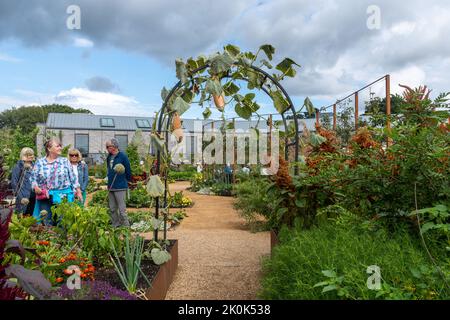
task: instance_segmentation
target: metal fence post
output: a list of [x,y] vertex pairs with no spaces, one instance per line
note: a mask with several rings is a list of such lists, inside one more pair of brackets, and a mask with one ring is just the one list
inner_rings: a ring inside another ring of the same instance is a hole
[[[389,132],[391,128],[390,115],[391,117],[391,104],[390,85],[390,75],[386,75],[386,117],[387,115],[386,128],[388,132]],[[387,147],[389,147],[389,146],[392,142],[390,138],[388,138],[387,141]]]
[[358,121],[359,115],[359,97],[358,92],[355,92],[355,130],[358,130],[359,125]]
[[337,107],[335,103],[333,106],[333,130],[336,131],[337,127]]

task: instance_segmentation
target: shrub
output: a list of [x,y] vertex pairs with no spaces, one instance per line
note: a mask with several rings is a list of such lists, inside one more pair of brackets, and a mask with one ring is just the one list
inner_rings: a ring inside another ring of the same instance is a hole
[[[264,274],[260,297],[264,299],[445,299],[450,297],[440,276],[428,259],[419,242],[405,229],[400,228],[392,235],[383,228],[378,228],[371,223],[363,223],[354,216],[342,215],[330,223],[322,224],[309,230],[283,229],[280,235],[281,244],[275,248],[272,257],[264,262]],[[366,268],[373,265],[380,266],[383,287],[378,291],[368,289],[367,282],[369,275]],[[445,272],[448,280],[450,280],[450,270],[447,265]]]
[[231,184],[220,182],[222,183],[217,183],[211,186],[211,191],[215,193],[216,195],[225,196],[232,196],[234,192],[233,191],[233,185]]
[[271,218],[273,211],[272,205],[275,201],[274,194],[268,193],[268,189],[272,184],[268,179],[259,177],[261,178],[253,178],[249,179],[244,182],[235,185],[234,188],[236,196],[236,201],[234,206],[239,212],[239,214],[249,222],[254,222],[259,217]]

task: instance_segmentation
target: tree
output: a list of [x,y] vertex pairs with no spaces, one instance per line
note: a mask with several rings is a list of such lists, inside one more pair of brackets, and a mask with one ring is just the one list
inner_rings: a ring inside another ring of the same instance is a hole
[[44,123],[47,119],[48,113],[92,113],[86,109],[75,109],[67,105],[51,104],[53,105],[33,106],[24,106],[17,108],[13,107],[0,113],[0,128],[16,129],[17,126],[25,133],[31,133],[35,128],[37,123]]

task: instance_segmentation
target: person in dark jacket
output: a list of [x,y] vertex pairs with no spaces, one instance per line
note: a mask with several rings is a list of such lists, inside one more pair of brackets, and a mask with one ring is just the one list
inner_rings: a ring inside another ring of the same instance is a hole
[[31,177],[33,167],[35,158],[33,149],[26,147],[21,150],[20,155],[20,159],[15,166],[12,171],[11,184],[12,189],[16,198],[16,203],[15,212],[24,214],[32,215],[35,203],[36,196],[34,190],[32,190],[30,177]]
[[89,181],[88,165],[83,161],[81,152],[77,149],[70,149],[68,153],[68,158],[72,166],[74,172],[78,179],[82,193],[83,198],[82,205],[84,206],[86,199],[86,191]]
[[128,182],[132,179],[130,162],[126,154],[120,151],[118,141],[115,139],[111,139],[106,142],[106,147],[109,153],[106,160],[107,167],[108,191],[109,189],[108,199],[112,225],[115,227],[122,226],[130,226],[126,210],[126,197],[128,186]]

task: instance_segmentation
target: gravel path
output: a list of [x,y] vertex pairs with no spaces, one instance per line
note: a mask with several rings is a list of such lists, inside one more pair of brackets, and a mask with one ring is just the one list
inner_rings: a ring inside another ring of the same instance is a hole
[[251,233],[245,227],[245,220],[241,219],[233,208],[233,198],[227,197],[200,195],[184,190],[189,186],[189,182],[178,182],[170,186],[171,192],[182,190],[195,201],[195,205],[187,210],[188,217],[173,231],[168,231],[168,239],[179,239],[179,265],[173,282],[165,299],[176,300],[190,299],[197,300],[207,300],[211,299],[224,300],[241,300],[256,299],[259,286],[261,263],[261,257],[270,254],[270,237],[268,232]]

